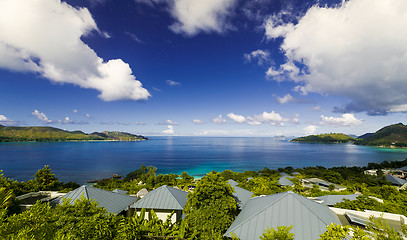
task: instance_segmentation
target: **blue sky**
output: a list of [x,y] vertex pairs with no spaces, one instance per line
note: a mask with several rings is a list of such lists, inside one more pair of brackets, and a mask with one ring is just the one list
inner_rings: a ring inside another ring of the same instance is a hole
[[356,135],[375,131],[386,125],[406,121],[407,101],[407,46],[404,41],[407,37],[407,2],[392,0],[307,1],[277,0],[120,0],[0,0],[0,125],[52,126],[69,130],[95,131],[116,130],[146,135],[241,136],[294,136],[330,132],[342,132]]

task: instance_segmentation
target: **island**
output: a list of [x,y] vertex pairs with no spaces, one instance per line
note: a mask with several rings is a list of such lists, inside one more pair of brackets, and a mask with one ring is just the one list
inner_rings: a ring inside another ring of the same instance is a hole
[[311,135],[303,137],[299,137],[291,140],[293,142],[316,143],[352,143],[358,140],[342,133],[329,133],[327,134]]
[[382,147],[393,148],[403,148],[407,147],[407,126],[401,123],[398,123],[384,127],[374,133],[366,133],[356,138],[351,137],[348,135],[341,133],[330,133],[326,134],[312,135],[301,137],[295,138],[291,140],[292,142],[311,143],[352,143],[357,145],[370,146]]
[[95,132],[88,134],[81,131],[68,131],[57,128],[51,127],[23,127],[7,126],[0,125],[0,142],[48,142],[75,141],[136,141],[147,140],[148,138],[140,135],[136,135],[124,132],[115,131],[111,131]]

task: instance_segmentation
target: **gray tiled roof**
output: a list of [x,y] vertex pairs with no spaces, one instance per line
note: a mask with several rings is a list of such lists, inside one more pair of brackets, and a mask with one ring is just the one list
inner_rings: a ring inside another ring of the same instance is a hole
[[140,209],[144,208],[147,209],[152,209],[175,210],[183,210],[186,204],[187,200],[187,196],[188,192],[177,189],[164,185],[150,192],[144,197],[137,202],[132,205],[131,204],[131,208],[135,208]]
[[247,190],[239,187],[237,186],[238,184],[236,181],[232,180],[228,180],[228,183],[233,187],[235,191],[233,194],[233,195],[238,203],[240,209],[242,209],[248,200],[253,196],[253,192]]
[[290,177],[288,176],[281,176],[279,179],[279,184],[283,186],[292,186],[295,184],[286,177]]
[[395,185],[400,186],[405,185],[403,184],[407,183],[407,181],[403,179],[396,177],[395,177],[391,175],[385,175],[386,180],[390,182]]
[[332,223],[341,224],[338,218],[327,206],[319,204],[298,194],[291,192],[286,192],[262,197],[258,197],[250,199],[225,234],[225,236],[231,237],[232,232],[236,234],[241,240],[258,240],[268,227],[276,229],[279,226],[289,226],[293,225],[291,232],[295,234],[295,240],[311,240],[318,239],[320,234],[326,231],[326,226]]
[[[83,196],[87,199],[96,201],[99,207],[104,207],[109,213],[113,213],[118,214],[124,210],[127,210],[131,204],[135,202],[138,198],[126,195],[112,192],[101,189],[84,185],[68,193],[63,197],[66,199],[70,199],[69,203],[73,204],[77,199],[81,199],[81,196]],[[63,203],[63,199],[60,197],[51,202],[52,205],[61,204]]]
[[323,201],[322,203],[328,206],[332,206],[336,204],[337,203],[341,202],[345,199],[352,200],[350,201],[356,200],[357,196],[360,196],[360,194],[352,194],[348,195],[327,195],[316,198]]
[[404,167],[397,169],[403,171],[407,171],[407,166],[404,166]]

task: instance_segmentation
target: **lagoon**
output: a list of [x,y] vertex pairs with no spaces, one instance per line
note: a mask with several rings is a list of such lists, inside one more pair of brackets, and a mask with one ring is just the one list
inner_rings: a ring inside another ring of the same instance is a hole
[[358,146],[351,144],[318,144],[296,143],[276,140],[272,138],[214,137],[150,137],[149,141],[129,142],[39,142],[17,143],[0,143],[0,167],[6,177],[21,181],[32,179],[36,171],[45,165],[49,165],[52,170],[61,181],[74,181],[82,184],[90,180],[108,178],[115,174],[123,176],[140,167],[141,164],[154,166],[158,168],[158,173],[171,173],[180,174],[185,171],[194,176],[199,177],[213,170],[220,171],[227,169],[241,172],[247,170],[259,170],[265,167],[273,169],[289,166],[296,168],[317,165],[326,167],[343,166],[364,166],[371,162],[375,162],[403,160],[407,157],[407,149],[387,149],[372,147]]

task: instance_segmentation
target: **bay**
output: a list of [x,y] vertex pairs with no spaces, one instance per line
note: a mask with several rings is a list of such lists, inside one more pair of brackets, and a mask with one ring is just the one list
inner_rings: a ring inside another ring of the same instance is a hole
[[49,165],[52,170],[61,181],[74,181],[82,184],[90,180],[108,178],[115,174],[126,176],[129,172],[139,168],[141,164],[154,166],[158,168],[158,173],[171,173],[180,174],[185,171],[196,177],[200,177],[213,170],[218,171],[229,169],[233,171],[260,170],[266,167],[273,169],[289,166],[300,168],[308,166],[323,166],[327,168],[337,166],[364,166],[371,162],[375,162],[403,160],[407,157],[407,151],[403,149],[387,149],[372,147],[357,146],[350,144],[317,144],[295,143],[284,141],[278,141],[271,138],[261,138],[191,137],[151,137],[149,141],[131,142],[54,142],[0,143],[0,168],[5,176],[20,181],[26,181],[33,178],[36,171],[45,165]]

